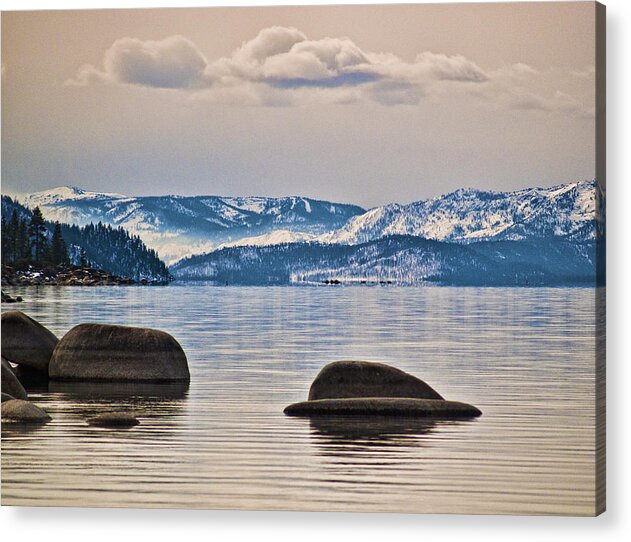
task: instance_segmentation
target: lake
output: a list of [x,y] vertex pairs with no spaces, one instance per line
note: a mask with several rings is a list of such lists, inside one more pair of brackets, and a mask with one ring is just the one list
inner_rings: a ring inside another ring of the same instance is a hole
[[[595,508],[595,289],[585,288],[551,288],[343,287],[223,287],[175,283],[166,287],[41,287],[3,288],[12,295],[23,295],[26,303],[2,306],[2,310],[21,309],[61,336],[77,323],[94,322],[153,327],[167,331],[179,341],[188,356],[191,386],[86,385],[53,383],[30,397],[53,416],[51,424],[25,429],[2,427],[2,501],[4,505],[109,506],[452,513],[549,514],[592,515]],[[475,420],[302,419],[284,416],[283,407],[306,398],[310,384],[323,365],[344,358],[390,363],[423,379],[446,398],[475,404],[484,414]],[[128,431],[88,427],[85,420],[94,413],[132,408],[142,423]]]

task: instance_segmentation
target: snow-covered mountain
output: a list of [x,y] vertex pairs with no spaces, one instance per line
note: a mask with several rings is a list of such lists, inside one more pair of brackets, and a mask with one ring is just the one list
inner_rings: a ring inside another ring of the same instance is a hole
[[[179,196],[175,195],[130,197],[119,194],[91,192],[75,187],[61,187],[50,190],[17,196],[18,200],[30,209],[39,206],[46,219],[80,226],[100,222],[114,226],[121,226],[142,239],[146,245],[156,250],[161,258],[170,263],[185,256],[207,252],[227,243],[269,235],[273,245],[278,238],[301,240],[340,228],[350,218],[365,211],[359,206],[329,202],[294,196],[275,198],[261,197]],[[279,230],[287,232],[279,237]]]
[[435,283],[465,285],[519,285],[602,284],[604,280],[604,244],[597,232],[603,233],[604,195],[595,181],[586,181],[545,188],[535,188],[503,193],[464,189],[436,198],[404,205],[393,204],[375,208],[352,218],[342,227],[315,237],[309,235],[300,237],[280,232],[227,244],[207,254],[182,259],[171,267],[171,272],[180,279],[204,279],[233,284],[342,283],[383,283],[408,284]]
[[391,236],[356,245],[308,243],[295,243],[271,246],[247,246],[229,247],[179,261],[169,269],[176,278],[184,280],[209,280],[221,284],[380,284],[414,285],[432,283],[455,285],[497,286],[596,285],[603,277],[596,271],[601,259],[598,246],[592,241],[572,241],[557,237],[512,241],[484,241],[465,244],[443,242],[408,236]]
[[[569,244],[593,243],[601,224],[595,218],[604,213],[604,195],[595,181],[582,181],[545,188],[532,188],[511,192],[493,192],[470,189],[463,189],[435,198],[403,205],[394,203],[366,211],[358,206],[320,201],[302,197],[282,197],[158,196],[130,197],[118,194],[90,192],[78,188],[66,187],[25,195],[20,198],[29,208],[40,207],[48,220],[81,225],[96,221],[123,227],[140,238],[171,266],[172,272],[181,277],[223,276],[227,264],[231,272],[238,273],[238,267],[250,274],[272,280],[278,271],[273,262],[259,263],[259,271],[246,261],[249,254],[258,259],[269,254],[284,260],[294,257],[310,262],[304,270],[299,262],[286,261],[285,268],[316,280],[326,275],[328,269],[346,277],[384,276],[393,275],[394,264],[385,263],[383,248],[395,245],[372,242],[397,237],[396,252],[389,256],[401,269],[398,273],[424,280],[432,264],[442,258],[440,268],[433,276],[445,277],[447,256],[472,261],[469,253],[450,248],[445,245],[473,245],[485,241],[527,241],[546,246],[544,240],[559,240]],[[367,245],[346,263],[335,257],[334,265],[318,258],[329,258],[330,254],[324,247],[353,247]],[[435,252],[413,248],[415,239],[444,242]],[[575,263],[587,261],[581,255],[585,249],[579,247]],[[524,271],[518,256],[508,252],[520,268],[515,272]],[[367,258],[358,268],[354,259],[359,254]],[[550,254],[541,253],[541,260],[553,256],[555,248]],[[571,255],[576,253],[562,245],[563,252]],[[235,255],[236,260],[226,259],[225,254]],[[458,267],[450,259],[449,269]],[[210,256],[221,251],[222,257]]]
[[354,217],[341,229],[319,236],[317,242],[354,245],[393,235],[409,235],[435,240],[463,243],[485,240],[516,240],[534,237],[575,237],[582,240],[593,239],[596,232],[594,223],[599,189],[595,181],[584,181],[555,186],[550,188],[532,188],[511,192],[492,192],[469,189],[461,189],[443,196],[406,205],[392,204],[372,209],[361,215]]

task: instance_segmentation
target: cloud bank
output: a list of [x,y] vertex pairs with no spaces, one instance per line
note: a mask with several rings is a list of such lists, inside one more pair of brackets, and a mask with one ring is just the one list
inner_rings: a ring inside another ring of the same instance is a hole
[[225,104],[256,106],[288,106],[312,103],[346,103],[371,102],[386,105],[417,104],[428,95],[462,92],[498,102],[515,109],[548,111],[553,110],[571,111],[584,109],[577,100],[568,95],[555,93],[548,97],[527,91],[524,82],[537,76],[539,72],[524,64],[515,64],[489,73],[463,55],[448,55],[426,51],[418,54],[413,61],[406,61],[391,53],[376,53],[365,51],[347,37],[311,40],[297,28],[275,26],[261,30],[256,37],[244,43],[229,56],[209,61],[193,42],[178,35],[155,41],[126,37],[118,40],[105,52],[101,69],[91,65],[82,66],[73,79],[65,83],[72,85],[113,84],[185,91],[197,98]]

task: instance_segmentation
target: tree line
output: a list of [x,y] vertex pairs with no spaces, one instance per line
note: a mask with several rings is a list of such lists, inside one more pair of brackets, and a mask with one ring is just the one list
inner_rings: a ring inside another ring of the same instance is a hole
[[39,207],[30,210],[8,196],[2,196],[2,262],[20,271],[31,267],[38,269],[55,266],[69,266],[90,267],[135,280],[167,281],[172,278],[165,264],[159,258],[156,252],[146,246],[138,236],[132,235],[122,227],[114,227],[100,223],[79,226],[46,221]]
[[32,212],[29,219],[26,215],[19,216],[17,209],[14,209],[8,222],[2,215],[1,234],[3,263],[20,268],[25,268],[29,266],[40,267],[64,265],[68,265],[70,261],[67,244],[64,240],[59,222],[53,223],[52,232],[48,230],[40,208],[36,207]]

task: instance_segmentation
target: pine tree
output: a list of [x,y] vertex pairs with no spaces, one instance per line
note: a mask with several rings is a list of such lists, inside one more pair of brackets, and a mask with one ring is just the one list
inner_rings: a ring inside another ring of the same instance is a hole
[[3,215],[1,218],[1,248],[2,262],[5,264],[9,263],[10,243],[10,234],[8,224]]
[[79,261],[79,266],[82,268],[88,267],[87,266],[86,251],[82,246],[80,250]]
[[31,257],[30,243],[29,239],[27,223],[25,217],[19,221],[17,237],[16,256],[15,261],[23,260],[30,261]]
[[18,259],[20,255],[19,244],[19,230],[20,226],[19,222],[19,217],[16,209],[14,209],[10,220],[8,224],[8,233],[9,237],[8,254],[8,260],[13,263]]
[[59,265],[65,265],[69,262],[67,246],[62,236],[61,226],[59,222],[55,222],[50,247],[50,254],[49,258],[52,264],[56,266]]
[[47,252],[47,241],[45,233],[46,229],[43,216],[39,207],[34,207],[28,229],[29,238],[31,242],[31,246],[33,250],[33,259],[36,264],[41,264]]

